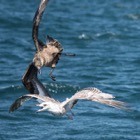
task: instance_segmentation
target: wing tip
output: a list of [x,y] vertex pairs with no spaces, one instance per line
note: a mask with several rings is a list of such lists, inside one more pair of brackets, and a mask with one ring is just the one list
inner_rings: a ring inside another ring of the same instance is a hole
[[30,96],[26,96],[31,94],[27,94],[27,95],[24,95],[15,100],[13,104],[11,105],[9,109],[9,113],[13,112],[19,108],[20,107],[21,107],[24,102],[30,100],[31,97]]

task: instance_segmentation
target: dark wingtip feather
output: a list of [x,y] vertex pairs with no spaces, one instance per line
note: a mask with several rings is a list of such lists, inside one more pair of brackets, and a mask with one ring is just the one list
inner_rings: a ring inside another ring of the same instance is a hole
[[23,103],[31,98],[32,97],[22,96],[17,99],[15,101],[10,107],[9,109],[9,113],[13,112],[19,108],[21,106],[22,106]]
[[18,109],[21,105],[21,103],[17,101],[20,99],[18,99],[10,106],[9,111],[9,113],[13,112]]

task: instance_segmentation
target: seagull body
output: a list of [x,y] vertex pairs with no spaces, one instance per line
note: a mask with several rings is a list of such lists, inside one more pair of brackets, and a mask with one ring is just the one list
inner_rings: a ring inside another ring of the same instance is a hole
[[111,106],[118,109],[127,109],[126,104],[124,102],[113,100],[114,98],[115,97],[110,94],[101,92],[99,89],[95,88],[85,88],[75,93],[71,98],[67,98],[65,101],[61,102],[58,101],[52,98],[40,95],[32,94],[27,94],[20,97],[14,102],[9,111],[11,112],[15,110],[14,106],[18,103],[22,103],[26,101],[25,99],[27,98],[29,99],[33,98],[38,99],[41,101],[40,104],[37,104],[40,108],[37,112],[47,111],[52,114],[56,116],[61,116],[65,115],[69,117],[68,118],[72,119],[72,115],[69,115],[66,113],[70,111],[72,114],[71,110],[75,104],[76,104],[78,100],[86,100],[98,102],[106,105]]

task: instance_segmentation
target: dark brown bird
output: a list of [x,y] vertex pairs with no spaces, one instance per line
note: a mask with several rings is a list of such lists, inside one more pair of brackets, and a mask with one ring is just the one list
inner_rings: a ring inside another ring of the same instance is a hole
[[[60,57],[63,50],[63,49],[60,43],[55,39],[49,36],[47,36],[47,40],[49,41],[45,44],[38,38],[38,30],[41,19],[42,16],[46,6],[48,4],[48,0],[41,0],[40,4],[35,14],[33,21],[32,36],[36,49],[36,53],[33,59],[33,63],[38,70],[40,70],[43,66],[50,67],[53,69],[55,68],[57,63],[58,63],[59,57]],[[52,71],[51,71],[50,75],[53,80],[55,80],[53,76],[52,75]]]

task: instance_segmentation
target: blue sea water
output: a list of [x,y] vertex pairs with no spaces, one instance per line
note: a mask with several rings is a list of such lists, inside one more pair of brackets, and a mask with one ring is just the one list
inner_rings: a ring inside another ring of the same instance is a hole
[[0,7],[0,92],[0,140],[40,140],[44,139],[55,140],[140,140],[140,60],[140,5],[138,0],[119,0],[115,1],[107,0],[84,0],[80,1],[70,0],[50,0],[41,22],[39,33],[41,39],[45,41],[45,37],[47,34],[59,40],[64,48],[64,52],[76,53],[76,57],[70,57],[62,56],[54,72],[57,81],[53,82],[48,75],[51,69],[47,68],[43,68],[42,73],[39,78],[50,92],[51,95],[55,98],[62,101],[67,97],[71,97],[76,91],[85,87],[95,87],[105,92],[113,94],[116,98],[118,100],[126,102],[131,106],[132,111],[128,112],[119,110],[93,102],[87,101],[79,101],[77,105],[73,108],[74,115],[74,120],[70,120],[66,117],[56,117],[51,115],[46,112],[36,114],[37,107],[35,107],[36,101],[32,101],[28,102],[19,109],[13,113],[9,113],[8,110],[13,101],[23,94],[28,93],[22,84],[21,79],[29,63],[31,62],[35,52],[35,48],[31,37],[32,27],[32,20],[40,0],[26,0],[22,1],[18,0],[1,0]]

